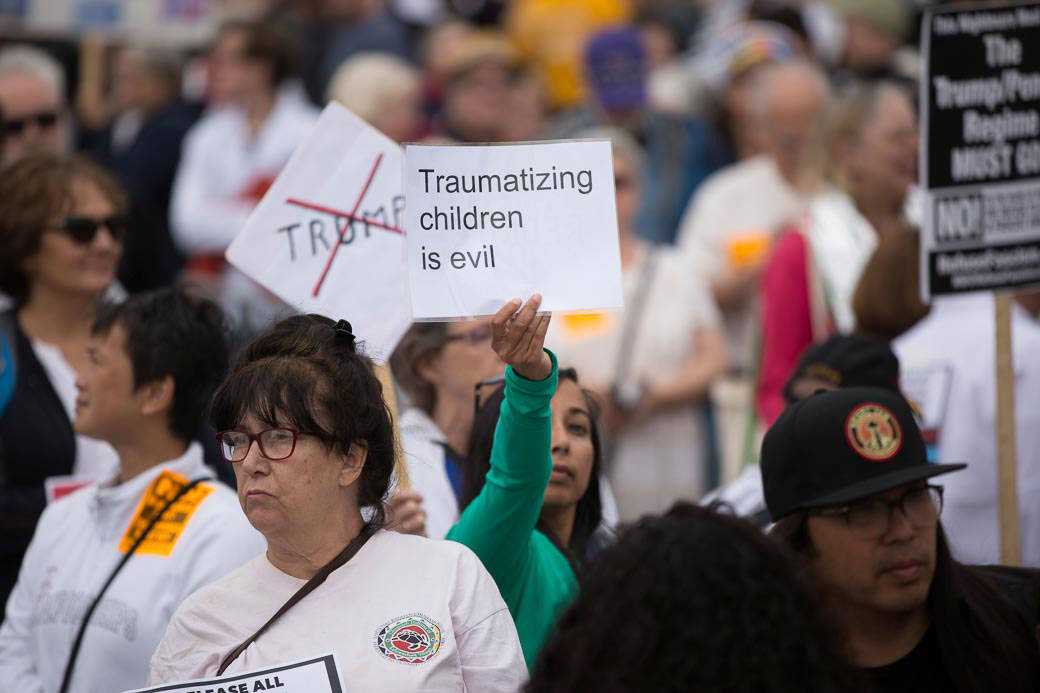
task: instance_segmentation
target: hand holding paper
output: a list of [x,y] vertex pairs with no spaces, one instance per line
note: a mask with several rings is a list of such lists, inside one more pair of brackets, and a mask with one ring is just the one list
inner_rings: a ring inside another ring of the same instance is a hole
[[529,380],[537,381],[546,379],[552,372],[552,361],[543,349],[545,337],[551,314],[536,314],[543,298],[538,294],[534,294],[521,309],[521,299],[514,299],[505,304],[491,319],[492,333],[492,347],[497,354],[520,375]]

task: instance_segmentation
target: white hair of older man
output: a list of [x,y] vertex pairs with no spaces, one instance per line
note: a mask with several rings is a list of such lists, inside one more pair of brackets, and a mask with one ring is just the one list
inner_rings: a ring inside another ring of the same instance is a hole
[[377,119],[381,112],[397,100],[406,96],[420,86],[420,74],[417,68],[400,58],[388,54],[373,52],[362,52],[354,55],[339,65],[330,81],[326,95],[328,100],[338,101],[368,123]]
[[60,100],[64,100],[65,92],[65,75],[62,66],[54,57],[42,50],[30,45],[15,45],[0,50],[0,79],[8,75],[17,74],[29,74],[35,76],[54,90]]

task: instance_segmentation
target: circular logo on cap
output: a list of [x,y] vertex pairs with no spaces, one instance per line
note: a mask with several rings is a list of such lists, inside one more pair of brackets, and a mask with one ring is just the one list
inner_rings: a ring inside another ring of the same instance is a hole
[[381,653],[392,660],[416,664],[426,662],[439,651],[442,641],[441,629],[437,624],[421,615],[413,614],[393,620],[383,626],[377,635],[376,644]]
[[875,461],[884,461],[893,457],[902,447],[902,431],[896,418],[887,408],[875,403],[867,403],[856,408],[848,417],[845,428],[846,437],[853,450],[864,458]]

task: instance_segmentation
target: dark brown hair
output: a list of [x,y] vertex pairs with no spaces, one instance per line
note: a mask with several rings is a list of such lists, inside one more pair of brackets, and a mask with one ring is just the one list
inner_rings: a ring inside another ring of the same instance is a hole
[[623,530],[617,543],[604,549],[581,577],[580,594],[561,616],[555,631],[542,650],[527,688],[528,693],[667,691],[784,693],[794,691],[846,693],[860,689],[858,677],[845,660],[842,642],[834,626],[825,619],[819,594],[787,551],[745,521],[686,503],[678,503],[662,516],[647,516]]
[[170,375],[174,383],[174,393],[168,414],[169,430],[184,441],[195,440],[200,434],[206,409],[215,388],[226,373],[229,359],[228,332],[222,310],[212,301],[194,297],[181,288],[165,287],[153,291],[137,294],[120,303],[103,303],[99,308],[92,330],[93,335],[106,336],[116,324],[121,325],[125,335],[124,349],[131,362],[134,390]]
[[218,431],[236,428],[250,412],[267,426],[288,426],[318,436],[329,450],[346,454],[353,442],[363,444],[368,450],[358,484],[358,505],[374,508],[376,513],[370,521],[377,526],[382,523],[383,505],[395,464],[395,453],[392,418],[382,394],[382,387],[368,358],[357,351],[352,340],[337,334],[336,323],[323,315],[295,315],[279,322],[244,348],[234,363],[231,372],[214,394],[209,420]]
[[22,304],[29,298],[30,278],[23,269],[24,262],[38,252],[42,235],[60,217],[69,212],[73,204],[73,187],[76,182],[83,181],[93,184],[117,210],[125,210],[127,202],[126,195],[117,182],[100,168],[83,157],[35,151],[0,171],[0,289],[12,296],[17,304]]
[[877,248],[863,269],[853,297],[852,304],[858,331],[887,340],[895,339],[929,314],[930,306],[922,302],[920,295],[919,266],[919,232],[907,225],[880,237]]
[[449,333],[448,322],[430,322],[428,323],[414,323],[405,334],[391,356],[390,363],[392,373],[400,386],[408,396],[412,404],[428,414],[432,413],[436,400],[436,392],[434,386],[423,378],[417,371],[424,358],[435,355],[447,342]]
[[232,20],[225,23],[220,29],[219,38],[231,33],[241,32],[245,36],[244,57],[251,60],[259,60],[267,63],[271,73],[271,85],[276,87],[297,73],[299,58],[299,46],[293,34],[285,29],[274,18],[262,18],[253,20]]

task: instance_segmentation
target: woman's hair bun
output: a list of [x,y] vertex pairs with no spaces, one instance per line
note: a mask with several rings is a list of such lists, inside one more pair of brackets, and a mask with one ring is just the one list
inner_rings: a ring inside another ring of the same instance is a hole
[[348,321],[341,319],[335,325],[335,340],[338,345],[346,347],[353,351],[355,350],[356,338],[352,330],[352,325]]

